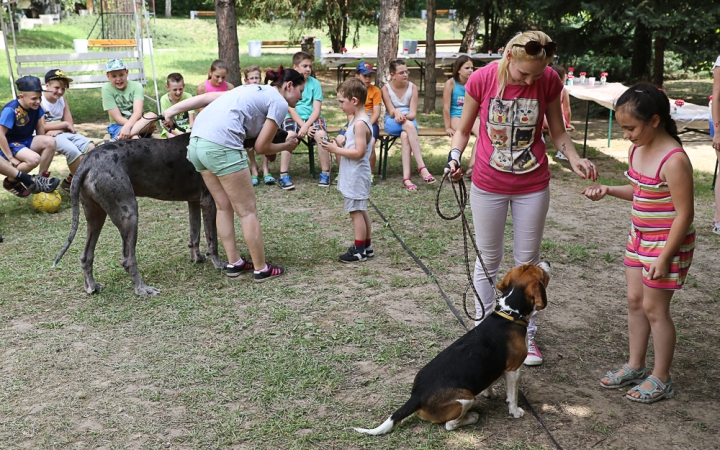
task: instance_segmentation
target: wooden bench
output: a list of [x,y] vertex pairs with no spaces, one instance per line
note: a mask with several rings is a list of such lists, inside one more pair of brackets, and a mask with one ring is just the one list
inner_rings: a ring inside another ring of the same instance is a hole
[[301,41],[261,41],[261,49],[278,48],[291,49],[291,48],[299,50],[301,49]]
[[190,11],[190,19],[196,19],[199,17],[215,17],[216,15],[216,11]]
[[70,85],[70,89],[83,89],[100,88],[108,82],[105,70],[107,62],[111,59],[123,59],[129,70],[128,80],[139,81],[143,86],[147,83],[143,63],[137,50],[132,51],[100,52],[43,55],[16,55],[17,70],[18,76],[33,75],[42,79],[47,72],[53,69],[59,69],[66,73],[73,81]]
[[104,50],[113,49],[132,49],[136,48],[136,39],[88,39],[88,48],[100,48]]
[[[386,179],[387,163],[389,150],[399,137],[399,136],[390,135],[383,130],[380,130],[379,137],[380,145],[380,149],[378,157],[378,173],[381,177],[382,181]],[[418,137],[447,137],[446,129],[442,128],[418,128]]]
[[[436,39],[435,42],[436,47],[456,47],[458,50],[462,43],[462,39]],[[423,47],[427,48],[427,40],[418,40],[418,48]]]

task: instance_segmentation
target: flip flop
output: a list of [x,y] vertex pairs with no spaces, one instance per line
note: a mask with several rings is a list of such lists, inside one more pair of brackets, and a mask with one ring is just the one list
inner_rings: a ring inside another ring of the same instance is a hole
[[[432,184],[436,182],[436,179],[430,174],[425,177],[423,177],[423,181],[427,184]],[[426,169],[426,166],[422,166],[417,169],[418,173],[420,174],[423,169]]]

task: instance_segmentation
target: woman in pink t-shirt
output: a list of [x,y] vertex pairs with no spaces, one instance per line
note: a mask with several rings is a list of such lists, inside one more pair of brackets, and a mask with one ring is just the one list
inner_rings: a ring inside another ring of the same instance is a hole
[[[579,157],[565,128],[561,110],[560,97],[563,86],[558,76],[548,65],[553,59],[557,46],[544,32],[529,31],[517,35],[509,41],[499,62],[492,63],[474,72],[466,84],[466,95],[460,123],[453,137],[447,167],[455,180],[461,178],[460,160],[462,152],[467,145],[473,124],[479,114],[480,130],[476,145],[470,197],[473,218],[483,218],[474,222],[477,243],[494,285],[503,254],[504,232],[509,206],[512,211],[514,241],[513,252],[516,265],[539,262],[540,247],[549,203],[549,185],[550,175],[542,131],[543,117],[547,116],[551,139],[557,148],[568,157],[571,168],[581,177],[596,180],[598,172],[590,161]],[[476,260],[474,283],[482,301],[475,299],[477,315],[484,308],[486,317],[491,312],[494,304],[494,293],[491,285],[486,278],[480,262]],[[542,364],[542,357],[535,343],[534,337],[536,330],[534,313],[528,325],[528,354],[524,364],[537,365]]]

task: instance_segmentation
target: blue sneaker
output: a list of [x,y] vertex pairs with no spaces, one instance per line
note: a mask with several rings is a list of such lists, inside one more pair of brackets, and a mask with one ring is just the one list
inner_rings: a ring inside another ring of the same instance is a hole
[[330,186],[330,177],[329,173],[320,173],[319,177],[318,186],[322,187],[326,187]]
[[281,176],[278,181],[278,184],[282,189],[287,190],[291,190],[295,189],[295,187],[291,180],[289,175],[285,175],[287,176]]

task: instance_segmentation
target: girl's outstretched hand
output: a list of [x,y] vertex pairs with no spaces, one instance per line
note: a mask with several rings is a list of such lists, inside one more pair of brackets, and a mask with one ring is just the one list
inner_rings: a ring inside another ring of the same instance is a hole
[[593,201],[597,201],[603,198],[607,195],[608,191],[608,186],[596,184],[588,187],[584,189],[581,193],[591,200]]
[[591,161],[586,158],[578,158],[576,159],[571,159],[570,164],[574,172],[583,178],[588,179],[592,181],[596,181],[598,176],[598,172],[596,167]]

